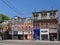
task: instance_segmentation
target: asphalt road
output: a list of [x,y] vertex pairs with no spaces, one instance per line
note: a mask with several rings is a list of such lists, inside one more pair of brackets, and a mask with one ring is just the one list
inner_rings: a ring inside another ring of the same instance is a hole
[[60,42],[58,41],[27,41],[25,40],[23,41],[19,40],[21,41],[17,40],[0,40],[0,45],[60,45]]

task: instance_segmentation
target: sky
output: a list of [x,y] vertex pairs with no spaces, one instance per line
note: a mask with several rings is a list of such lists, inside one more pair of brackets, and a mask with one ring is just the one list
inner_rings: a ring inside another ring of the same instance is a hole
[[[2,1],[2,0],[0,0],[0,13],[4,14],[10,17],[11,19],[13,16],[20,16],[20,17],[31,17],[32,16],[32,12],[34,12],[36,10],[36,11],[42,11],[42,10],[46,10],[46,11],[52,10],[53,9],[55,10],[55,9],[58,9],[58,14],[60,14],[60,0],[4,0]],[[60,15],[59,16],[60,16]],[[60,18],[60,17],[59,18]]]

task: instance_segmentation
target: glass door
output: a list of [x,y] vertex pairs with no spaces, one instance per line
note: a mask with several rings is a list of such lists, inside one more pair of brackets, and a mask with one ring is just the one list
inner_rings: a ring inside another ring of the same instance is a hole
[[42,34],[41,37],[42,40],[48,40],[48,34]]

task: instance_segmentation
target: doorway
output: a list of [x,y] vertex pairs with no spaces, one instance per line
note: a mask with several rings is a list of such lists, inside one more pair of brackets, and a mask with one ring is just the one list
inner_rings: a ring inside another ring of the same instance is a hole
[[52,33],[48,34],[50,35],[50,41],[56,41],[57,39],[57,33]]
[[23,38],[24,40],[23,35],[18,35],[18,39],[21,40],[23,40]]
[[41,40],[48,40],[48,34],[42,34],[41,36]]
[[40,40],[40,29],[34,29],[33,32],[34,30],[33,39],[36,40]]
[[27,37],[28,35],[23,36],[25,37],[25,40],[29,39]]

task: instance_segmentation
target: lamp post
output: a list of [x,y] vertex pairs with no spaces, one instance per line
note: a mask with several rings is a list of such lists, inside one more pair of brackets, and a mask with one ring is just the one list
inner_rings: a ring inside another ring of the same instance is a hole
[[33,39],[33,19],[31,19],[32,25],[32,31],[31,29],[32,37],[32,41]]

